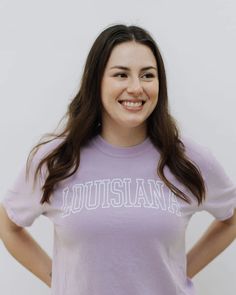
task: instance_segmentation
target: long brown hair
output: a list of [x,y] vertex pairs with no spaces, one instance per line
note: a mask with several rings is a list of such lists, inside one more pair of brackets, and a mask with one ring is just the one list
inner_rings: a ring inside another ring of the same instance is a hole
[[165,70],[163,60],[159,49],[156,43],[147,31],[137,26],[128,26],[121,24],[109,26],[99,34],[91,48],[86,61],[82,77],[79,91],[72,100],[69,105],[66,114],[62,117],[67,119],[67,123],[62,132],[58,134],[52,133],[47,135],[53,136],[53,139],[39,143],[31,150],[27,160],[27,166],[32,152],[36,153],[39,147],[57,138],[62,138],[62,142],[45,157],[41,159],[38,165],[34,176],[34,180],[45,162],[48,174],[42,187],[43,194],[40,203],[48,202],[55,186],[58,182],[69,177],[75,173],[79,166],[80,162],[80,148],[85,145],[95,136],[101,132],[101,82],[106,65],[113,48],[117,45],[123,42],[134,41],[148,46],[152,51],[156,59],[158,68],[159,90],[158,102],[156,107],[147,120],[147,134],[156,148],[160,151],[160,159],[157,165],[157,174],[170,189],[173,193],[188,203],[192,203],[189,197],[170,182],[165,176],[163,170],[166,164],[174,176],[179,181],[187,187],[197,199],[199,206],[205,197],[205,188],[204,181],[200,172],[191,160],[185,155],[185,147],[179,136],[180,133],[175,120],[170,114],[168,104],[167,86]]

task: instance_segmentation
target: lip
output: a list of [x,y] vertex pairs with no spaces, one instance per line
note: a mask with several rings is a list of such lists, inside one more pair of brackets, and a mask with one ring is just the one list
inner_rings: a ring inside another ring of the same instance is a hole
[[147,101],[144,99],[132,98],[128,98],[126,99],[120,99],[117,101],[127,101],[134,102],[138,102],[143,101],[141,102],[145,101],[143,102]]
[[[118,101],[119,104],[122,109],[130,112],[137,112],[142,110],[144,106],[145,102],[143,102],[141,106],[137,107],[133,108],[135,107],[132,107],[126,106],[121,103],[122,101],[126,101],[127,100],[123,100],[120,102]],[[140,99],[139,101],[141,101]]]
[[118,100],[118,101],[120,104],[124,101],[131,102],[135,102],[133,103],[138,102],[142,102],[142,104],[143,106],[146,101],[146,100],[142,99],[144,100],[140,99],[121,99],[123,100]]

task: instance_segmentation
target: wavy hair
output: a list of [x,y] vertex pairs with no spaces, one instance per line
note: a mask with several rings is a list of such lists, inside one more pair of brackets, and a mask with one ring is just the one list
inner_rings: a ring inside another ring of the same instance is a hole
[[160,151],[160,159],[157,165],[157,174],[174,194],[188,203],[191,203],[190,198],[170,182],[164,175],[164,168],[166,164],[174,176],[187,188],[188,188],[197,199],[199,206],[205,197],[205,185],[201,174],[197,166],[187,156],[185,152],[185,147],[179,136],[180,133],[175,120],[169,113],[166,75],[163,60],[159,49],[156,43],[148,31],[135,25],[127,26],[123,24],[118,24],[105,28],[98,36],[92,46],[87,57],[78,92],[71,101],[65,114],[62,119],[67,119],[66,124],[63,130],[59,134],[55,133],[45,134],[53,137],[52,139],[39,143],[31,150],[27,160],[27,167],[29,164],[31,153],[36,153],[39,147],[57,138],[62,138],[62,142],[45,157],[40,160],[34,175],[34,182],[44,163],[46,165],[48,174],[42,187],[43,194],[40,203],[50,203],[50,197],[57,183],[69,177],[75,173],[79,167],[80,161],[80,148],[85,145],[95,136],[101,132],[101,82],[106,65],[113,49],[117,45],[124,42],[134,41],[147,46],[151,49],[156,59],[158,70],[159,87],[158,102],[155,108],[147,120],[147,134],[154,145]]

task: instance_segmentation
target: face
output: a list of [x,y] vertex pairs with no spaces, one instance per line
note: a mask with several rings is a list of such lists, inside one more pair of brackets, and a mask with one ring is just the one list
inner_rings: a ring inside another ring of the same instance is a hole
[[103,109],[102,112],[102,129],[111,128],[115,131],[118,130],[130,128],[138,130],[144,130],[146,127],[146,120],[153,111],[156,106],[158,99],[159,85],[156,60],[150,48],[145,45],[131,41],[122,43],[114,47],[106,66],[101,85],[101,97]]

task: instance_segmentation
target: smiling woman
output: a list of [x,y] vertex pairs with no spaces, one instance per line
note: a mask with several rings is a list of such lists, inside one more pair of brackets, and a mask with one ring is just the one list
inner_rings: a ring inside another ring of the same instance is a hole
[[[232,241],[236,234],[233,215],[236,207],[236,187],[209,149],[200,145],[191,139],[180,135],[177,125],[169,110],[165,69],[158,45],[146,30],[137,26],[128,26],[119,23],[103,30],[96,39],[87,57],[79,91],[70,103],[66,115],[68,120],[65,129],[59,134],[52,134],[53,138],[35,145],[33,158],[28,157],[17,178],[7,192],[0,208],[0,234],[8,250],[20,262],[49,286],[52,285],[52,295],[157,295],[195,295],[195,289],[191,278],[198,272]],[[193,214],[202,210],[207,211],[219,220],[188,255],[188,261],[185,252],[185,234],[187,226]],[[39,246],[22,231],[22,227],[30,226],[41,215],[47,216],[54,225],[54,247],[52,263]]]

